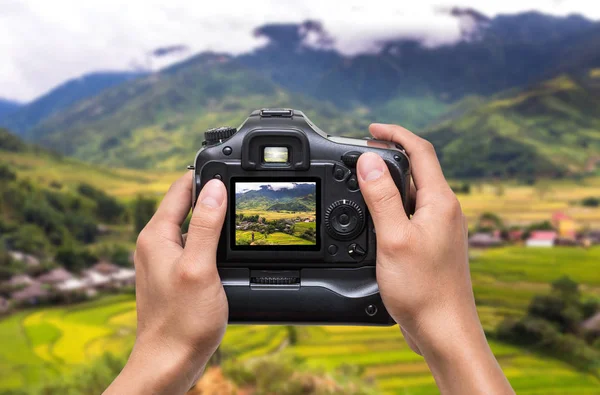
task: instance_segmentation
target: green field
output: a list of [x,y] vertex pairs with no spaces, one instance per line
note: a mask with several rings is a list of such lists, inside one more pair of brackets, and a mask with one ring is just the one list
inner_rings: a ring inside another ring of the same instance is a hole
[[[314,245],[315,243],[305,239],[292,235],[281,232],[275,232],[265,237],[265,235],[259,232],[254,232],[254,241],[263,243],[261,245]],[[236,244],[248,244],[252,242],[252,231],[236,230]]]
[[235,214],[242,214],[245,216],[249,216],[258,215],[261,217],[265,217],[267,221],[270,221],[284,219],[292,219],[298,217],[315,217],[315,211],[309,211],[305,212],[299,211],[294,212],[290,211],[271,211],[260,209],[245,209],[243,210],[237,210]]
[[[78,365],[85,364],[107,351],[121,355],[133,345],[136,313],[133,296],[121,294],[78,305],[22,311],[0,321],[0,390],[20,388],[68,374]],[[329,370],[341,368],[347,365],[358,366],[363,378],[373,382],[382,393],[422,394],[437,394],[432,377],[423,359],[408,348],[397,327],[298,327],[297,343],[289,346],[287,329],[281,326],[253,326],[229,326],[221,349],[223,357],[243,360],[275,352],[290,354],[303,358],[309,366]],[[479,314],[486,330],[492,330],[504,316],[522,314],[532,295],[546,292],[549,288],[548,282],[564,274],[568,275],[580,282],[585,295],[600,296],[600,247],[587,250],[575,248],[533,249],[512,247],[473,253],[471,267]],[[600,381],[592,375],[578,371],[563,362],[533,354],[516,347],[492,341],[492,349],[518,394],[599,394]]]

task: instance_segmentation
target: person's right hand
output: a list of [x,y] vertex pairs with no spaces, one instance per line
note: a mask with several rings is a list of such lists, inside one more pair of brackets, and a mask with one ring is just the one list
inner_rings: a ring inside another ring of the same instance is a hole
[[384,161],[376,153],[366,153],[360,156],[357,167],[360,188],[374,222],[377,241],[377,279],[383,302],[391,316],[400,326],[411,349],[425,357],[443,393],[513,393],[490,351],[477,315],[470,277],[468,260],[467,223],[457,199],[445,179],[432,144],[397,125],[371,124],[370,131],[376,139],[393,141],[402,145],[411,159],[412,174],[416,190],[414,215],[410,219],[404,209],[399,191],[391,177]]

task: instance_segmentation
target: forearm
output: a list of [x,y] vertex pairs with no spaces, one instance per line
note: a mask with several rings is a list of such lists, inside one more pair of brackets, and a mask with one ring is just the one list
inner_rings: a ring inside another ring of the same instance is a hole
[[442,394],[515,394],[496,360],[488,344],[475,310],[470,308],[468,313],[461,312],[444,317],[439,316],[431,322],[422,323],[418,345],[429,367]]

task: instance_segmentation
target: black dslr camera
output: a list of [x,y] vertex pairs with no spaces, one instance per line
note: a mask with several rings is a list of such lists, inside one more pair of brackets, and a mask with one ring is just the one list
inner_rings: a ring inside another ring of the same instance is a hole
[[409,196],[410,167],[408,158],[400,145],[385,141],[329,136],[312,123],[302,112],[290,109],[261,109],[253,112],[239,128],[223,127],[207,130],[202,148],[196,155],[194,166],[193,205],[204,184],[214,178],[222,180],[229,191],[228,210],[219,243],[217,257],[218,270],[228,298],[230,323],[288,323],[390,325],[394,323],[384,307],[378,289],[375,273],[376,251],[375,230],[359,188],[355,167],[360,154],[371,151],[378,154],[385,160],[407,208]]

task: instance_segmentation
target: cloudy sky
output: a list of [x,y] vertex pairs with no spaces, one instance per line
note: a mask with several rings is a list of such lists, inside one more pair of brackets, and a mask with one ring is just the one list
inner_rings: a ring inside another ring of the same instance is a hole
[[274,182],[270,183],[264,182],[237,182],[235,186],[236,194],[245,193],[249,191],[255,190],[259,190],[265,186],[266,186],[273,190],[286,189],[293,189],[297,185],[307,184],[316,185],[314,182],[297,182],[293,183],[287,182]]
[[149,60],[148,53],[158,47],[181,44],[190,48],[189,52],[179,54],[180,58],[205,49],[235,53],[245,52],[264,44],[264,39],[253,37],[252,32],[254,28],[268,22],[299,22],[308,19],[320,20],[335,40],[335,47],[347,54],[374,48],[374,43],[383,39],[403,36],[419,38],[431,45],[454,41],[459,37],[459,21],[440,11],[453,6],[473,7],[489,16],[531,10],[536,10],[557,15],[578,13],[600,21],[600,2],[592,0],[455,0],[382,1],[347,0],[343,1],[311,0],[196,1],[182,0],[157,1],[153,0],[86,0],[82,1],[62,0],[0,0],[0,96],[27,102],[66,80],[91,71],[131,69],[150,66],[155,69],[178,59],[174,57],[157,62]]

